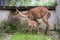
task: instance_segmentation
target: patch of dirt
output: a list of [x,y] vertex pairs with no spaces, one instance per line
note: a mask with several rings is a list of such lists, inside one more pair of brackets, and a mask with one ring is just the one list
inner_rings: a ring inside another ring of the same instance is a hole
[[49,37],[50,35],[52,39],[55,40],[59,40],[59,34],[55,31],[50,31]]

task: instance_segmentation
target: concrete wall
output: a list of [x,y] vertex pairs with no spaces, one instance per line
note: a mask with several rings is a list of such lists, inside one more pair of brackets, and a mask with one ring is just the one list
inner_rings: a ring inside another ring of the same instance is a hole
[[0,32],[3,32],[3,28],[4,22],[8,21],[8,18],[10,11],[4,10],[0,10]]
[[3,20],[7,21],[8,19],[8,18],[10,11],[4,10],[0,10],[0,22],[4,21]]
[[56,26],[57,30],[60,30],[60,5],[58,5],[57,4],[55,13],[57,17],[57,28]]

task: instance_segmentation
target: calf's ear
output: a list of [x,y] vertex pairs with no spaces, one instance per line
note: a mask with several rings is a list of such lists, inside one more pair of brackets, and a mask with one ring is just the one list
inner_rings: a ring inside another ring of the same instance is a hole
[[18,11],[20,10],[16,9],[17,12],[20,12]]

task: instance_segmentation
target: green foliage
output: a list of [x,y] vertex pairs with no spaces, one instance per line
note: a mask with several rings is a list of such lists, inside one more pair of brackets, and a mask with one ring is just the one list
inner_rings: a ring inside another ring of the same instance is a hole
[[54,6],[55,2],[54,4],[54,0],[50,1],[52,0],[47,1],[47,0],[43,2],[37,1],[34,2],[34,5],[39,6]]
[[31,0],[16,0],[18,1],[14,0],[11,0],[9,4],[9,6],[26,6],[30,4]]
[[34,3],[33,5],[31,0],[16,0],[18,1],[14,0],[11,0],[9,4],[9,6],[18,6],[16,7],[23,6],[54,6],[55,3],[54,0],[48,0],[50,1],[46,0],[47,1],[44,0],[43,2],[37,1],[39,0],[34,0],[33,4]]
[[4,28],[6,33],[7,32],[15,32],[16,28],[16,27],[13,23],[7,22],[9,23],[5,23]]
[[13,35],[10,40],[52,40],[51,37],[47,36],[43,34],[26,34],[17,33],[13,34]]
[[15,0],[11,0],[9,4],[9,6],[13,6],[15,4]]

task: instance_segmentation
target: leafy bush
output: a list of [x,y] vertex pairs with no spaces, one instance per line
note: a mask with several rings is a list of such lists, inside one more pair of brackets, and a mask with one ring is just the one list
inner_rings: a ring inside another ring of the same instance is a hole
[[5,32],[15,32],[16,31],[16,27],[13,23],[9,22],[7,22],[6,24],[5,22],[4,28]]
[[34,1],[30,0],[16,0],[18,1],[14,0],[11,0],[9,4],[9,6],[15,6],[19,7],[20,6],[54,6],[55,2],[55,0],[45,0],[42,2],[41,2],[37,0],[32,0]]

